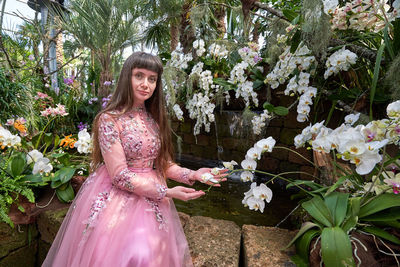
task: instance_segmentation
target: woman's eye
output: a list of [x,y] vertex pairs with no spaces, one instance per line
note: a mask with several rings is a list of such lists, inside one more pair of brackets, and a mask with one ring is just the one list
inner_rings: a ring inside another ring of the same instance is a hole
[[135,78],[140,79],[142,78],[142,74],[140,73],[136,73],[135,76]]
[[155,83],[157,80],[157,78],[155,77],[150,77],[149,80],[150,83]]

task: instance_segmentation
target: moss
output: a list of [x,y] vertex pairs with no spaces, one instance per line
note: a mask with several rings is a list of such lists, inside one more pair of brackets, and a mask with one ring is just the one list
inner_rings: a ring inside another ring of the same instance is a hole
[[388,87],[391,95],[392,100],[399,100],[400,98],[400,77],[399,73],[400,67],[400,53],[398,53],[397,57],[394,59],[389,68],[386,74],[385,81],[386,86]]
[[303,0],[302,15],[304,22],[302,25],[302,37],[303,41],[307,44],[308,48],[312,50],[316,58],[324,59],[326,56],[326,51],[329,44],[330,39],[331,35],[331,29],[329,20],[329,16],[323,12],[323,5],[321,0]]

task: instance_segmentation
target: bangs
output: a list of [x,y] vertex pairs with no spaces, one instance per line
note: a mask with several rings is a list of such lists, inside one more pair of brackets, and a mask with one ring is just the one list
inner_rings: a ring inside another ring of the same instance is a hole
[[162,63],[159,58],[150,54],[143,52],[135,52],[137,53],[133,53],[130,57],[131,58],[130,63],[130,69],[139,68],[147,69],[155,72],[159,75],[161,75],[163,71],[163,68]]

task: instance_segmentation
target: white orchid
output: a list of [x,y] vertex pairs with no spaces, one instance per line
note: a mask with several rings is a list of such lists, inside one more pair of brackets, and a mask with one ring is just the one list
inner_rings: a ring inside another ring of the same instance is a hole
[[256,146],[251,148],[247,151],[246,156],[249,158],[254,160],[258,159],[258,161],[261,157],[262,152],[262,148]]
[[44,157],[43,158],[39,158],[35,163],[32,173],[35,174],[41,173],[40,174],[46,173],[46,174],[50,172],[53,168],[53,166],[49,163],[50,161],[48,158]]
[[86,154],[91,152],[92,148],[92,141],[89,133],[88,133],[86,128],[85,128],[78,133],[78,141],[75,142],[74,147],[76,147],[79,153],[84,153]]
[[246,159],[241,162],[241,166],[245,169],[255,170],[257,166],[257,162],[255,160],[251,159]]
[[201,180],[202,178],[203,182],[207,182],[209,181],[213,183],[217,183],[219,182],[215,179],[213,174],[206,172],[208,173],[204,173],[201,177]]
[[344,119],[346,124],[352,125],[357,121],[359,120],[360,114],[361,113],[357,113],[355,114],[350,114],[346,116],[345,117]]
[[216,167],[211,169],[211,174],[215,175],[219,175],[220,173],[220,171],[224,170],[224,168],[220,168]]
[[400,116],[400,100],[394,102],[389,104],[387,107],[387,116],[390,118],[399,118]]
[[243,182],[253,181],[254,175],[249,171],[244,171],[242,172],[240,177]]
[[262,183],[260,186],[255,187],[253,190],[253,194],[255,198],[259,199],[264,200],[269,203],[271,201],[273,194],[272,190],[269,187]]
[[261,140],[256,143],[256,147],[257,147],[263,151],[261,152],[272,152],[273,149],[276,143],[276,141],[273,137],[269,137],[265,139],[263,139]]
[[263,200],[253,197],[249,197],[246,203],[250,210],[256,210],[254,211],[260,210],[261,213],[263,213],[265,206],[265,202]]
[[231,170],[233,170],[235,165],[239,165],[238,164],[236,161],[233,160],[229,162],[223,162],[223,166],[228,169]]
[[36,149],[31,151],[27,154],[26,160],[27,158],[27,164],[29,164],[33,162],[37,162],[39,159],[43,158],[43,154],[37,150]]

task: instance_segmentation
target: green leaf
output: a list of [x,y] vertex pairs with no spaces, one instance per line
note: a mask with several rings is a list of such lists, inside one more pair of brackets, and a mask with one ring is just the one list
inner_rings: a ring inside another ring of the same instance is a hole
[[370,120],[373,120],[373,111],[374,99],[376,91],[376,88],[378,80],[380,70],[381,62],[385,46],[384,42],[380,47],[378,51],[374,69],[374,71],[370,94]]
[[19,153],[14,156],[13,156],[11,161],[10,163],[10,167],[11,173],[14,178],[18,176],[23,172],[26,165],[26,160],[25,156],[22,155],[22,153]]
[[272,111],[274,107],[273,105],[266,101],[265,103],[264,101],[263,108],[268,110],[268,111],[272,112]]
[[313,190],[315,190],[323,188],[323,186],[314,182],[305,180],[297,180],[295,181],[290,183],[285,187],[288,188],[295,186],[304,185],[309,187]]
[[308,265],[308,261],[310,252],[310,245],[313,239],[321,234],[321,230],[311,229],[305,233],[297,240],[296,245],[296,252]]
[[335,226],[339,226],[343,221],[346,215],[347,211],[347,207],[349,194],[346,193],[334,192],[325,197],[324,201],[333,216],[334,224]]
[[301,41],[301,31],[299,30],[297,30],[295,34],[293,36],[291,40],[291,45],[290,52],[294,54],[297,49]]
[[293,263],[298,267],[309,267],[308,260],[306,261],[301,257],[297,254],[294,255],[290,257],[290,258]]
[[361,197],[353,197],[349,199],[349,204],[350,211],[352,216],[358,216],[360,211]]
[[25,209],[22,207],[24,206],[18,205],[18,208],[21,212],[25,212]]
[[35,183],[39,183],[43,182],[42,176],[39,174],[32,174],[24,176],[21,180],[22,182]]
[[257,89],[264,85],[264,82],[261,80],[255,80],[253,83],[253,88],[256,89]]
[[55,135],[54,140],[54,147],[58,147],[60,143],[60,137],[57,135]]
[[350,233],[348,232],[355,228],[358,222],[358,216],[349,216],[344,222],[341,227],[345,233]]
[[393,207],[400,207],[400,203],[399,196],[394,194],[386,193],[385,193],[376,197],[366,204],[360,208],[360,210],[359,217],[362,218],[380,211]]
[[386,221],[399,220],[400,218],[400,208],[394,208],[390,210],[385,210],[381,212],[377,213],[367,216],[362,219],[364,221],[368,221],[372,222],[377,221]]
[[74,194],[73,188],[72,188],[71,184],[67,184],[69,185],[64,190],[56,189],[56,194],[60,201],[65,202],[67,203],[72,201],[73,200],[75,195]]
[[379,237],[383,238],[392,242],[396,244],[400,245],[400,239],[392,235],[380,228],[372,226],[368,226],[361,229],[364,231],[373,234]]
[[311,222],[305,222],[300,229],[296,235],[285,248],[286,249],[292,246],[297,240],[300,237],[306,232],[310,230],[312,228],[316,227],[320,227],[319,225]]
[[349,237],[340,227],[333,227],[331,228],[324,228],[321,235],[321,244],[322,258],[324,263],[326,267],[356,266],[352,254],[352,249]]
[[331,214],[328,208],[324,202],[320,197],[315,197],[310,200],[303,203],[302,202],[302,207],[315,219],[324,225],[328,227],[332,227],[333,225],[333,219]]
[[292,21],[297,17],[299,16],[295,11],[287,9],[286,9],[282,11],[283,15],[290,21]]
[[384,39],[385,43],[388,53],[389,54],[391,59],[393,60],[395,56],[391,43],[391,41],[388,34],[388,28],[389,24],[386,24],[386,25],[384,29]]
[[71,167],[64,167],[57,171],[55,174],[62,183],[66,183],[67,182],[72,178],[75,173],[76,169]]
[[51,133],[45,133],[44,135],[44,139],[46,146],[50,146],[52,144],[53,140],[53,134]]
[[289,110],[285,107],[281,106],[277,106],[273,108],[273,112],[278,115],[281,116],[286,116],[289,112]]
[[349,177],[346,176],[343,176],[339,178],[333,185],[329,187],[328,191],[326,192],[324,196],[326,196],[337,189],[343,182],[345,180]]

